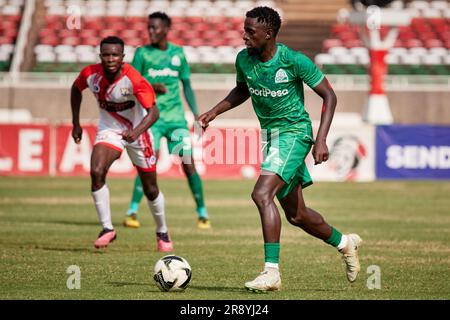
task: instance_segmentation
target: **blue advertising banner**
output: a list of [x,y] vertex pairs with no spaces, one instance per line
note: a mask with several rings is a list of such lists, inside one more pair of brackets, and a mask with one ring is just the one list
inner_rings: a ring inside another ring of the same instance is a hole
[[450,127],[446,126],[414,125],[392,125],[390,126],[377,126],[376,131],[376,173],[377,179],[450,179]]

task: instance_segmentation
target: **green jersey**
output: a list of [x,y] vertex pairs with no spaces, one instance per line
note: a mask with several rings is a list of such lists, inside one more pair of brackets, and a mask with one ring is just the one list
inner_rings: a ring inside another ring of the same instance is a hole
[[185,121],[183,107],[180,95],[179,79],[188,79],[190,76],[190,70],[183,51],[182,47],[173,44],[168,42],[166,50],[161,50],[150,45],[138,48],[135,53],[132,63],[133,67],[142,74],[144,78],[152,84],[157,83],[163,83],[167,89],[166,93],[156,95],[156,100],[160,113],[160,118],[168,122],[177,121]]
[[262,62],[255,56],[249,55],[247,49],[242,50],[238,55],[235,63],[237,74],[237,81],[246,83],[250,93],[253,107],[259,120],[262,129],[277,129],[281,131],[293,131],[304,130],[306,126],[310,126],[311,122],[309,115],[305,110],[304,105],[304,95],[303,82],[313,89],[316,86],[323,80],[324,76],[314,63],[306,56],[298,52],[296,52],[284,45],[278,43],[276,52],[272,59],[266,62]]

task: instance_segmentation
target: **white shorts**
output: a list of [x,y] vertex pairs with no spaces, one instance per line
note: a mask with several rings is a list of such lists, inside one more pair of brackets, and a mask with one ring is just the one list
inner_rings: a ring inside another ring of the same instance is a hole
[[151,139],[149,132],[147,131],[142,134],[133,142],[129,143],[122,138],[121,133],[113,130],[102,130],[97,132],[95,144],[93,145],[103,144],[122,153],[125,148],[130,159],[138,171],[148,172],[152,172],[156,171],[156,157],[154,154],[152,146]]

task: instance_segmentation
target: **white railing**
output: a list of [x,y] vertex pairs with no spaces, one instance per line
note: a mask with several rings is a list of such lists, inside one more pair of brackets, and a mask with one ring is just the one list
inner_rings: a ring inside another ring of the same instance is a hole
[[[0,73],[0,86],[37,87],[70,87],[78,73],[57,73],[35,72],[9,73]],[[450,76],[402,75],[391,75],[386,77],[385,83],[387,90],[403,90],[408,91],[419,90],[450,91]],[[231,89],[235,84],[235,74],[192,74],[191,81],[195,89],[209,90]],[[369,90],[370,81],[368,75],[326,75],[336,90]]]
[[11,73],[15,74],[20,72],[20,67],[22,63],[24,58],[24,54],[28,38],[29,31],[31,27],[32,23],[32,17],[35,10],[35,0],[27,0],[25,3],[25,9],[21,21],[21,23],[17,40],[10,69]]

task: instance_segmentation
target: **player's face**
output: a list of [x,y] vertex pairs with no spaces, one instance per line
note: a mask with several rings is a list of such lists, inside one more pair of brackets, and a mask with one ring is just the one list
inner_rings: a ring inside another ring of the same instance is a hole
[[123,51],[123,47],[119,44],[102,44],[100,51],[100,57],[102,65],[106,73],[114,74],[117,73],[122,65],[124,56]]
[[259,23],[256,18],[246,18],[244,24],[244,30],[243,39],[246,46],[250,55],[255,55],[260,54],[264,47],[266,46],[268,38],[270,38],[270,32],[268,28],[263,24]]
[[166,39],[169,27],[165,24],[165,22],[158,18],[154,19],[149,19],[148,24],[148,28],[150,43],[153,44],[158,44],[164,40]]

